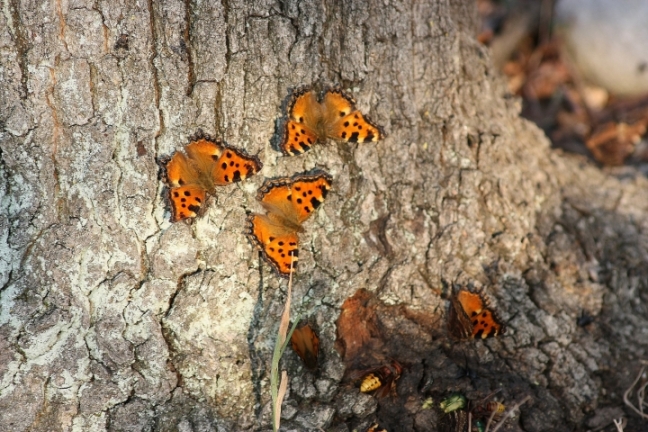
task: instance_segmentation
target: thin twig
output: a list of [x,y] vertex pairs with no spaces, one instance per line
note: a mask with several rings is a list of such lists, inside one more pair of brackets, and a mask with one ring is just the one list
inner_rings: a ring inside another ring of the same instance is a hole
[[623,417],[618,420],[614,419],[613,421],[615,426],[616,426],[618,432],[624,432],[625,422],[625,417],[624,419]]
[[490,431],[490,426],[493,419],[497,411],[492,412],[490,417],[486,426],[485,432],[496,432],[502,427],[507,417],[511,417],[513,415],[514,411],[518,409],[522,405],[532,398],[530,396],[526,396],[524,399],[512,407],[504,413],[501,419],[492,431]]
[[648,381],[642,385],[637,392],[637,397],[639,410],[641,411],[642,416],[644,416],[643,406],[646,405],[645,398],[645,389],[648,384]]
[[469,411],[468,414],[468,426],[467,431],[472,431],[472,412]]
[[478,405],[482,405],[483,404],[490,398],[494,396],[503,389],[500,388],[493,391],[478,402]]
[[[640,397],[638,391],[639,404],[639,408],[635,407],[630,401],[629,398],[635,386],[641,379],[647,366],[643,366],[640,371],[635,380],[624,394],[623,397],[624,403],[644,419],[648,419],[648,415],[643,413],[643,407],[644,402],[643,397],[644,393],[640,389],[641,395]],[[645,384],[642,388],[645,388]]]

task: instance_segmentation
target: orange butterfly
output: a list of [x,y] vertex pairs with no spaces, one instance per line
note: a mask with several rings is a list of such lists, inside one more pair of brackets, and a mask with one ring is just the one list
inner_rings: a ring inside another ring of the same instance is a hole
[[297,265],[299,240],[298,233],[303,231],[302,224],[325,199],[327,194],[331,187],[332,179],[328,173],[320,171],[312,174],[297,174],[291,177],[266,180],[257,193],[257,198],[266,210],[268,215],[253,214],[248,215],[246,233],[251,243],[261,250],[263,258],[283,277],[290,277],[292,261],[292,272]]
[[451,299],[451,306],[449,312],[449,329],[451,334],[458,339],[477,338],[483,339],[505,333],[505,328],[495,313],[491,309],[489,303],[482,297],[481,293],[474,293],[464,289],[460,289]]
[[321,102],[319,102],[315,91],[309,88],[304,88],[294,93],[290,106],[282,140],[278,148],[286,155],[292,156],[306,152],[316,142],[324,142],[327,138],[347,142],[375,142],[383,138],[384,134],[381,128],[371,123],[360,111],[355,109],[355,100],[339,88],[327,89]]
[[258,157],[249,155],[242,151],[225,145],[199,130],[197,134],[190,138],[190,142],[184,149],[184,153],[180,151],[176,152],[166,164],[166,170],[167,180],[170,187],[169,196],[172,213],[171,221],[175,222],[196,216],[205,200],[207,193],[213,194],[216,186],[220,186],[240,181],[259,172],[263,166]]
[[312,328],[308,323],[296,329],[292,333],[290,341],[292,349],[300,356],[304,363],[309,369],[313,370],[317,368],[317,364],[319,347],[319,338]]

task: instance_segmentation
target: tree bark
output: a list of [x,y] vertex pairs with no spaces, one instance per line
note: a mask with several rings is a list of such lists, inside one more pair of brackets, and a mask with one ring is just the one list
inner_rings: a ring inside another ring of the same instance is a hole
[[[624,414],[631,428],[643,424],[622,404],[622,394],[635,378],[648,345],[646,300],[648,296],[648,202],[644,175],[636,168],[602,171],[584,158],[553,151],[540,130],[518,117],[520,101],[509,96],[486,51],[474,38],[476,18],[473,1],[403,1],[248,2],[60,0],[45,2],[4,0],[0,17],[0,287],[0,429],[10,431],[77,431],[256,430],[269,428],[269,365],[286,286],[258,257],[243,235],[246,211],[261,210],[253,195],[265,177],[283,176],[320,166],[334,176],[333,190],[301,235],[300,267],[294,282],[293,316],[299,312],[317,324],[322,346],[319,372],[306,372],[295,355],[287,352],[283,365],[291,378],[282,421],[289,430],[349,430],[378,420],[391,431],[435,431],[444,414],[421,405],[458,390],[473,400],[499,388],[498,398],[510,407],[527,395],[532,397],[507,424],[508,430],[565,431],[596,427]],[[261,175],[219,190],[193,224],[171,223],[156,160],[181,148],[199,127],[261,157],[265,165]],[[390,134],[378,144],[321,144],[302,157],[283,157],[269,145],[290,88],[310,83],[339,84],[353,92],[360,108]],[[406,366],[395,396],[378,401],[342,379],[347,364],[334,346],[340,305],[362,287],[370,292],[380,331],[379,356],[395,358]],[[445,330],[447,300],[442,281],[484,288],[508,326],[506,335],[484,341],[450,343]],[[584,311],[594,322],[577,321]]]

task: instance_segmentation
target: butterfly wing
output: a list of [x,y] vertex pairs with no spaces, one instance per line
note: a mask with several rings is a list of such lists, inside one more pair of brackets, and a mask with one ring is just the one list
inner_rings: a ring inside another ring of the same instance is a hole
[[302,231],[297,211],[292,201],[292,179],[289,177],[274,179],[267,179],[259,189],[256,197],[261,203],[268,213],[270,218],[278,225],[283,225],[286,229],[290,228],[296,232]]
[[321,108],[314,91],[306,89],[296,93],[290,106],[288,113],[288,119],[285,124],[284,134],[282,141],[279,145],[280,150],[286,155],[292,156],[303,153],[309,150],[314,143],[324,136],[318,136],[322,117]]
[[493,311],[489,308],[487,304],[479,293],[475,293],[465,290],[460,290],[452,302],[451,313],[453,309],[460,322],[461,332],[464,338],[468,337],[473,338],[484,338],[493,337],[503,333],[505,329],[503,325]]
[[286,123],[283,142],[280,144],[280,148],[285,155],[292,156],[304,153],[309,150],[314,143],[318,141],[318,138],[316,133],[305,125],[289,119]]
[[169,198],[171,204],[172,214],[171,222],[175,222],[188,218],[196,217],[202,205],[205,201],[206,195],[206,190],[198,186],[182,186],[170,189]]
[[378,126],[371,123],[368,119],[364,117],[360,111],[355,109],[355,101],[349,96],[345,94],[339,89],[331,89],[326,92],[323,102],[324,117],[324,121],[326,129],[326,136],[330,138],[347,142],[357,142],[361,143],[370,142],[375,142],[383,138],[383,133]]
[[461,303],[457,298],[457,296],[451,296],[451,302],[448,314],[448,330],[452,336],[458,339],[468,339],[473,337],[473,326],[471,320],[467,315]]
[[251,243],[261,250],[264,260],[274,268],[280,276],[287,278],[290,276],[291,270],[294,271],[298,263],[298,250],[299,240],[296,232],[286,228],[275,220],[267,216],[256,214],[249,214],[247,220],[247,228],[246,233]]
[[473,323],[473,333],[474,337],[483,339],[496,336],[499,334],[503,333],[503,325],[496,321],[496,318],[490,310],[484,309],[480,314],[472,319]]
[[233,182],[237,182],[245,179],[259,172],[263,166],[258,157],[249,155],[242,151],[229,147],[225,147],[220,157],[217,161],[212,172],[212,178],[215,185],[225,185]]
[[291,338],[291,344],[292,348],[301,358],[307,367],[312,370],[317,368],[317,362],[319,347],[319,338],[308,323],[300,328],[296,328],[293,332]]
[[212,184],[212,186],[220,186],[243,180],[259,172],[263,166],[258,157],[249,155],[243,151],[223,144],[219,141],[212,138],[206,135],[199,133],[189,145],[185,149],[189,157],[198,170],[206,176]]
[[301,224],[323,203],[332,184],[332,179],[330,175],[321,171],[313,175],[299,174],[289,178],[282,178],[266,181],[258,191],[257,198],[268,211],[272,215],[296,231],[301,231]]
[[198,213],[206,197],[206,191],[198,173],[195,168],[185,154],[179,151],[175,153],[166,166],[167,181],[170,187],[169,194],[169,201],[171,205],[172,214],[171,221],[174,222],[188,218],[195,217]]
[[292,204],[298,223],[300,224],[311,216],[315,210],[324,202],[332,184],[332,179],[327,173],[320,173],[316,175],[298,175],[293,177],[292,183],[290,189],[290,197],[289,199]]
[[298,260],[298,247],[299,241],[297,233],[303,231],[302,224],[324,200],[332,183],[332,178],[327,173],[320,172],[311,175],[299,174],[294,176],[265,181],[263,185],[258,191],[257,198],[269,213],[266,215],[250,214],[247,221],[247,234],[251,242],[261,250],[264,258],[281,276],[286,277],[290,276],[291,260],[293,272]]
[[[199,132],[185,148],[185,151],[196,169],[204,179],[203,181],[213,183],[210,175],[213,171],[217,163],[224,151],[224,147],[221,142]],[[210,190],[212,185],[208,185]]]
[[195,168],[184,153],[180,151],[177,151],[166,165],[165,170],[166,168],[167,182],[172,187],[177,187],[187,185],[195,185],[200,184],[200,178]]

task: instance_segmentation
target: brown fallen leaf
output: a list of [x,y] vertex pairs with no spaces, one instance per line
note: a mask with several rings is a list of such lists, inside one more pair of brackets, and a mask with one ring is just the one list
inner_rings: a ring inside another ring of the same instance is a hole
[[380,334],[377,323],[376,310],[376,305],[371,302],[373,296],[366,289],[359,289],[356,293],[345,301],[342,306],[340,316],[336,322],[337,330],[337,338],[334,345],[345,361],[357,358],[363,349],[368,345],[375,347],[382,344],[380,340]]
[[628,156],[633,153],[635,146],[646,132],[646,120],[641,120],[632,124],[628,124],[623,122],[608,122],[596,129],[586,141],[586,145],[596,159],[598,161],[605,165],[615,166],[622,165]]

